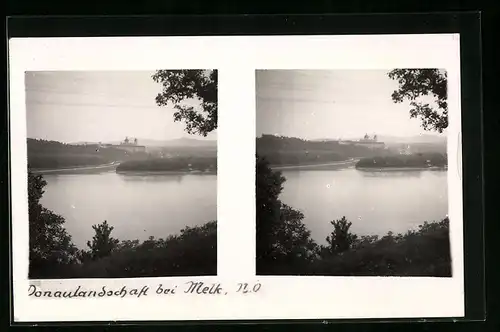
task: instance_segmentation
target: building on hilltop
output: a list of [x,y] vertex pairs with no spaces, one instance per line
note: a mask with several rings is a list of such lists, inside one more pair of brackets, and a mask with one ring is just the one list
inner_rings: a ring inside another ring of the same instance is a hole
[[382,149],[386,148],[384,142],[379,142],[377,136],[378,135],[374,135],[372,139],[368,134],[364,134],[366,135],[361,139],[357,140],[343,140],[339,141],[339,144],[346,145],[362,146],[367,147],[373,149]]
[[109,144],[101,145],[102,148],[114,148],[126,151],[130,153],[145,152],[146,152],[146,147],[138,144],[138,139],[136,138],[133,139],[133,143],[127,136],[120,144]]

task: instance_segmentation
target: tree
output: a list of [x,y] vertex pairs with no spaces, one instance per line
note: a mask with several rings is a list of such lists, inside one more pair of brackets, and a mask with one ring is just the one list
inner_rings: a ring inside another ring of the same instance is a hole
[[352,223],[347,221],[346,217],[344,216],[338,220],[334,220],[330,222],[334,229],[331,234],[326,239],[329,245],[329,251],[334,254],[341,253],[350,249],[353,247],[357,240],[357,235],[351,233],[350,230]]
[[[217,128],[217,97],[218,99],[217,88],[218,81],[217,74],[217,70],[157,70],[152,77],[155,82],[162,84],[162,92],[156,96],[156,102],[158,106],[163,106],[172,103],[177,111],[174,114],[174,121],[184,121],[186,127],[186,131],[191,134],[198,134],[205,136]],[[185,103],[189,100],[198,100],[201,104],[201,111],[197,110],[191,105]]]
[[[447,72],[436,69],[394,69],[388,73],[389,78],[397,81],[400,87],[392,93],[392,100],[396,103],[400,103],[405,100],[409,101],[411,106],[410,113],[410,118],[420,118],[422,126],[424,130],[433,130],[442,133],[448,126],[447,82]],[[434,106],[421,100],[426,96],[432,97],[435,102]]]
[[311,232],[307,228],[303,222],[304,217],[303,213],[283,203],[280,210],[280,219],[274,235],[273,247],[275,256],[284,256],[307,261],[315,257],[317,245],[311,238]]
[[[256,213],[257,253],[257,273],[264,273],[270,269],[278,256],[297,257],[304,257],[310,254],[315,243],[310,239],[310,233],[302,222],[303,214],[281,203],[278,197],[283,189],[282,185],[286,179],[279,172],[273,171],[266,159],[256,156]],[[217,128],[217,72],[197,70],[158,70],[153,76],[154,81],[163,85],[163,90],[156,98],[157,104],[161,106],[171,102],[178,111],[174,115],[174,121],[185,121],[187,132],[205,136]],[[189,99],[201,99],[202,111],[196,111],[193,106],[180,105]]]
[[281,202],[279,196],[283,189],[283,183],[287,180],[277,171],[273,171],[266,159],[256,156],[256,258],[257,262],[256,266],[257,274],[293,274],[305,271],[317,252],[317,245],[311,238],[311,233],[303,222],[304,217],[303,213]]
[[257,253],[257,262],[269,259],[273,250],[272,245],[274,241],[273,236],[279,226],[281,203],[278,198],[283,188],[282,185],[285,181],[280,172],[274,172],[269,166],[269,162],[264,158],[256,157],[256,229],[257,241],[256,245]]
[[28,167],[28,199],[29,221],[29,243],[30,277],[35,278],[43,277],[50,273],[54,273],[53,269],[59,266],[73,263],[77,261],[77,255],[78,251],[72,242],[71,237],[66,231],[64,227],[65,219],[61,216],[45,208],[39,203],[44,193],[43,189],[47,184],[41,175],[34,175]]
[[106,220],[101,224],[91,226],[94,229],[95,233],[92,240],[87,242],[87,245],[90,249],[90,257],[94,260],[108,256],[116,249],[120,241],[111,237],[111,233],[114,228],[113,226],[109,226]]

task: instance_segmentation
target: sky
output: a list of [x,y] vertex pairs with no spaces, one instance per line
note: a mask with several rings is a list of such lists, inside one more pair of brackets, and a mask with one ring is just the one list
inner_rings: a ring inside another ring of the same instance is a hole
[[[27,124],[27,137],[52,140],[68,143],[75,142],[103,142],[123,140],[126,136],[147,139],[164,140],[189,137],[204,140],[203,136],[186,134],[184,122],[173,122],[173,106],[156,106],[155,97],[161,90],[161,84],[154,82],[151,77],[154,72],[142,71],[97,72],[81,71],[59,71],[57,72],[26,72],[25,77]],[[205,138],[216,139],[216,130]]]
[[419,119],[410,119],[409,112],[410,107],[408,103],[396,104],[391,99],[392,92],[398,88],[398,83],[387,76],[388,70],[258,70],[256,74],[256,92],[257,96],[256,132],[258,137],[264,134],[270,134],[304,138],[305,139],[349,139],[362,138],[365,134],[408,137],[423,134],[437,134],[422,130]]

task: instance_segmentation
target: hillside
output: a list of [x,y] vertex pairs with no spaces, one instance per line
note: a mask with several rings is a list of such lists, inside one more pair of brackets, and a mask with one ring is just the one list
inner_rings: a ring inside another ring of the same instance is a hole
[[98,145],[76,145],[63,143],[56,141],[51,141],[27,138],[28,165],[33,169],[52,169],[91,166],[106,164],[117,161],[121,161],[139,158],[143,158],[147,155],[143,153],[130,154],[125,151],[113,148],[100,149]]
[[[33,169],[54,169],[78,167],[102,165],[114,162],[121,162],[153,159],[162,158],[217,158],[217,150],[216,141],[208,141],[189,139],[183,139],[164,141],[145,140],[145,143],[158,144],[159,146],[146,147],[146,152],[137,152],[133,153],[112,147],[100,148],[98,143],[76,144],[74,143],[68,144],[60,142],[35,139],[27,139],[28,155],[28,164]],[[139,141],[139,145],[145,144]]]
[[[205,140],[189,138],[181,138],[169,140],[160,140],[150,139],[138,138],[138,144],[143,146],[156,148],[157,147],[210,147],[217,148],[217,140]],[[120,144],[120,141],[112,141],[104,143],[113,144]]]
[[347,160],[351,158],[370,157],[386,154],[383,150],[372,150],[366,147],[349,145],[342,145],[337,141],[311,141],[293,137],[282,137],[271,135],[262,135],[262,137],[257,138],[256,143],[257,154],[264,157],[274,166],[303,165],[308,164],[332,162]]

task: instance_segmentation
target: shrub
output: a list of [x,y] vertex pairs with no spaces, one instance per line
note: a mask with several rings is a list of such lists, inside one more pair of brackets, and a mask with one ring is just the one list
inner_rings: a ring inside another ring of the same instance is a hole
[[351,222],[348,222],[344,215],[340,220],[334,220],[330,222],[334,229],[331,234],[331,235],[326,238],[327,243],[329,244],[328,251],[336,254],[341,253],[352,248],[355,244],[357,240],[357,235],[350,233]]

